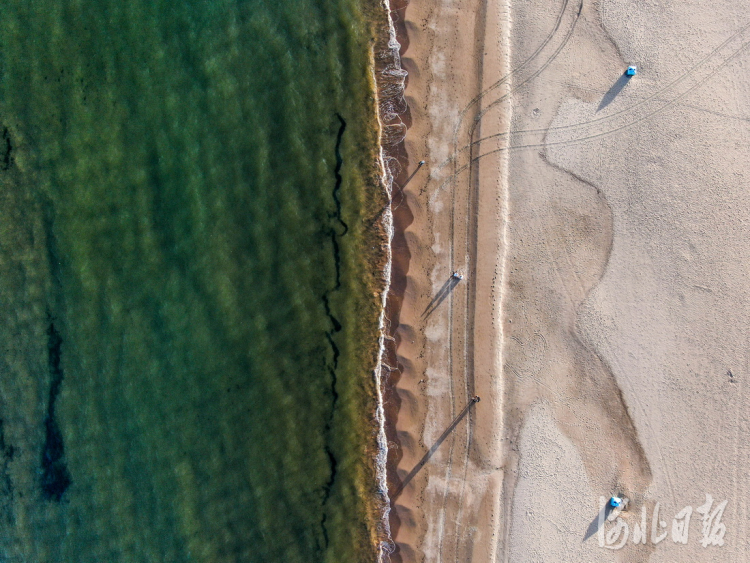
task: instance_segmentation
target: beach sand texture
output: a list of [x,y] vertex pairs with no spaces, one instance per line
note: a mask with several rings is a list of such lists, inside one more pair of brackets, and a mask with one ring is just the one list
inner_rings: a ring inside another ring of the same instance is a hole
[[[414,0],[404,12],[409,45],[403,56],[412,124],[405,141],[412,165],[423,158],[428,163],[404,190],[414,219],[405,234],[411,256],[399,328],[400,408],[395,423],[402,452],[397,471],[404,484],[393,500],[394,561],[750,561],[748,534],[748,341],[750,186],[746,173],[750,111],[750,5],[722,0],[708,7],[693,1],[571,0],[485,3],[477,0]],[[619,523],[599,524],[600,498],[619,493],[631,500]],[[639,66],[635,78],[622,76],[628,64]],[[482,398],[456,420],[475,393]],[[462,281],[450,281],[454,269],[466,274]]]

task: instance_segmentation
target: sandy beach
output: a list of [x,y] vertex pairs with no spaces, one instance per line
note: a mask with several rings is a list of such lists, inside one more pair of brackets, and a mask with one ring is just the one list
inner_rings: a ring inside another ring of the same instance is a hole
[[[750,62],[750,6],[722,0],[708,7],[690,0],[638,3],[626,0],[488,3],[477,0],[415,0],[399,13],[409,41],[402,53],[410,124],[405,143],[413,176],[404,190],[411,220],[402,233],[409,255],[397,336],[399,409],[394,414],[397,469],[391,478],[393,561],[750,561],[747,496],[750,416],[748,341],[750,194],[748,130],[750,107],[747,67]],[[610,514],[601,503],[615,494],[629,500],[624,512]],[[638,67],[636,76],[623,75],[629,64]]]

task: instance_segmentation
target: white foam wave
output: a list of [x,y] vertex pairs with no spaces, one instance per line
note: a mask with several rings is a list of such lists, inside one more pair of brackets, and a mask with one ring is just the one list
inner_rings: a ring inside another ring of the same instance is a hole
[[[396,156],[397,147],[405,138],[406,128],[399,116],[407,109],[404,94],[406,71],[401,67],[400,48],[397,38],[389,0],[382,0],[382,6],[386,13],[388,38],[387,48],[375,54],[376,63],[374,69],[378,95],[378,119],[380,126],[380,139],[379,162],[381,170],[381,178],[390,203],[393,193],[393,181],[400,171],[400,165]],[[378,563],[387,563],[394,548],[389,525],[390,507],[387,480],[388,445],[383,394],[384,376],[388,368],[385,363],[386,344],[390,339],[390,322],[386,315],[392,269],[392,242],[394,234],[393,210],[389,204],[382,216],[383,226],[387,236],[386,261],[383,273],[385,283],[382,298],[379,322],[379,354],[374,374],[377,392],[377,403],[376,416],[378,427],[377,436],[378,452],[376,458],[376,477],[382,501],[382,509],[378,526],[379,545],[378,550]]]

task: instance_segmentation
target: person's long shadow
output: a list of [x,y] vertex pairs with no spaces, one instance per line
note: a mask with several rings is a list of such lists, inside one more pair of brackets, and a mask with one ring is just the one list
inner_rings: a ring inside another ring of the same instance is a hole
[[613,508],[609,502],[606,503],[599,512],[594,519],[590,524],[584,536],[583,540],[584,542],[599,531],[600,524],[604,522],[611,512],[612,512]]
[[446,429],[423,457],[405,477],[399,486],[390,496],[391,501],[394,501],[403,491],[408,484],[426,464],[439,447],[461,421],[469,412],[472,406],[479,401],[479,397],[473,397],[469,402]]
[[619,78],[605,94],[600,103],[596,111],[598,112],[610,104],[625,87],[629,82],[632,77],[626,74],[622,74]]
[[457,278],[451,276],[443,285],[436,295],[435,295],[422,314],[422,318],[425,320],[434,312],[445,299],[458,284],[461,281]]

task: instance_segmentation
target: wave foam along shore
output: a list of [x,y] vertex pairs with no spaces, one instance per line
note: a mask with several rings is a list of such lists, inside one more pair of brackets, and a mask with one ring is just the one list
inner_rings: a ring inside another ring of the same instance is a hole
[[385,282],[382,297],[379,325],[380,330],[378,360],[374,373],[377,397],[377,439],[379,450],[376,457],[376,475],[380,495],[381,509],[378,525],[378,562],[387,561],[393,551],[393,540],[391,535],[388,472],[389,450],[387,432],[388,418],[385,406],[387,389],[394,366],[389,365],[389,357],[394,356],[394,350],[389,350],[389,343],[393,342],[392,332],[394,328],[388,316],[391,298],[393,269],[393,242],[395,234],[393,207],[394,199],[394,183],[404,169],[406,163],[402,145],[407,128],[399,116],[406,110],[404,92],[406,73],[401,67],[400,52],[401,46],[398,41],[389,0],[383,0],[381,5],[385,18],[384,35],[385,45],[377,42],[374,46],[374,81],[376,85],[380,144],[379,161],[381,172],[381,181],[388,196],[388,202],[382,213],[382,224],[387,236],[386,261],[382,274]]

